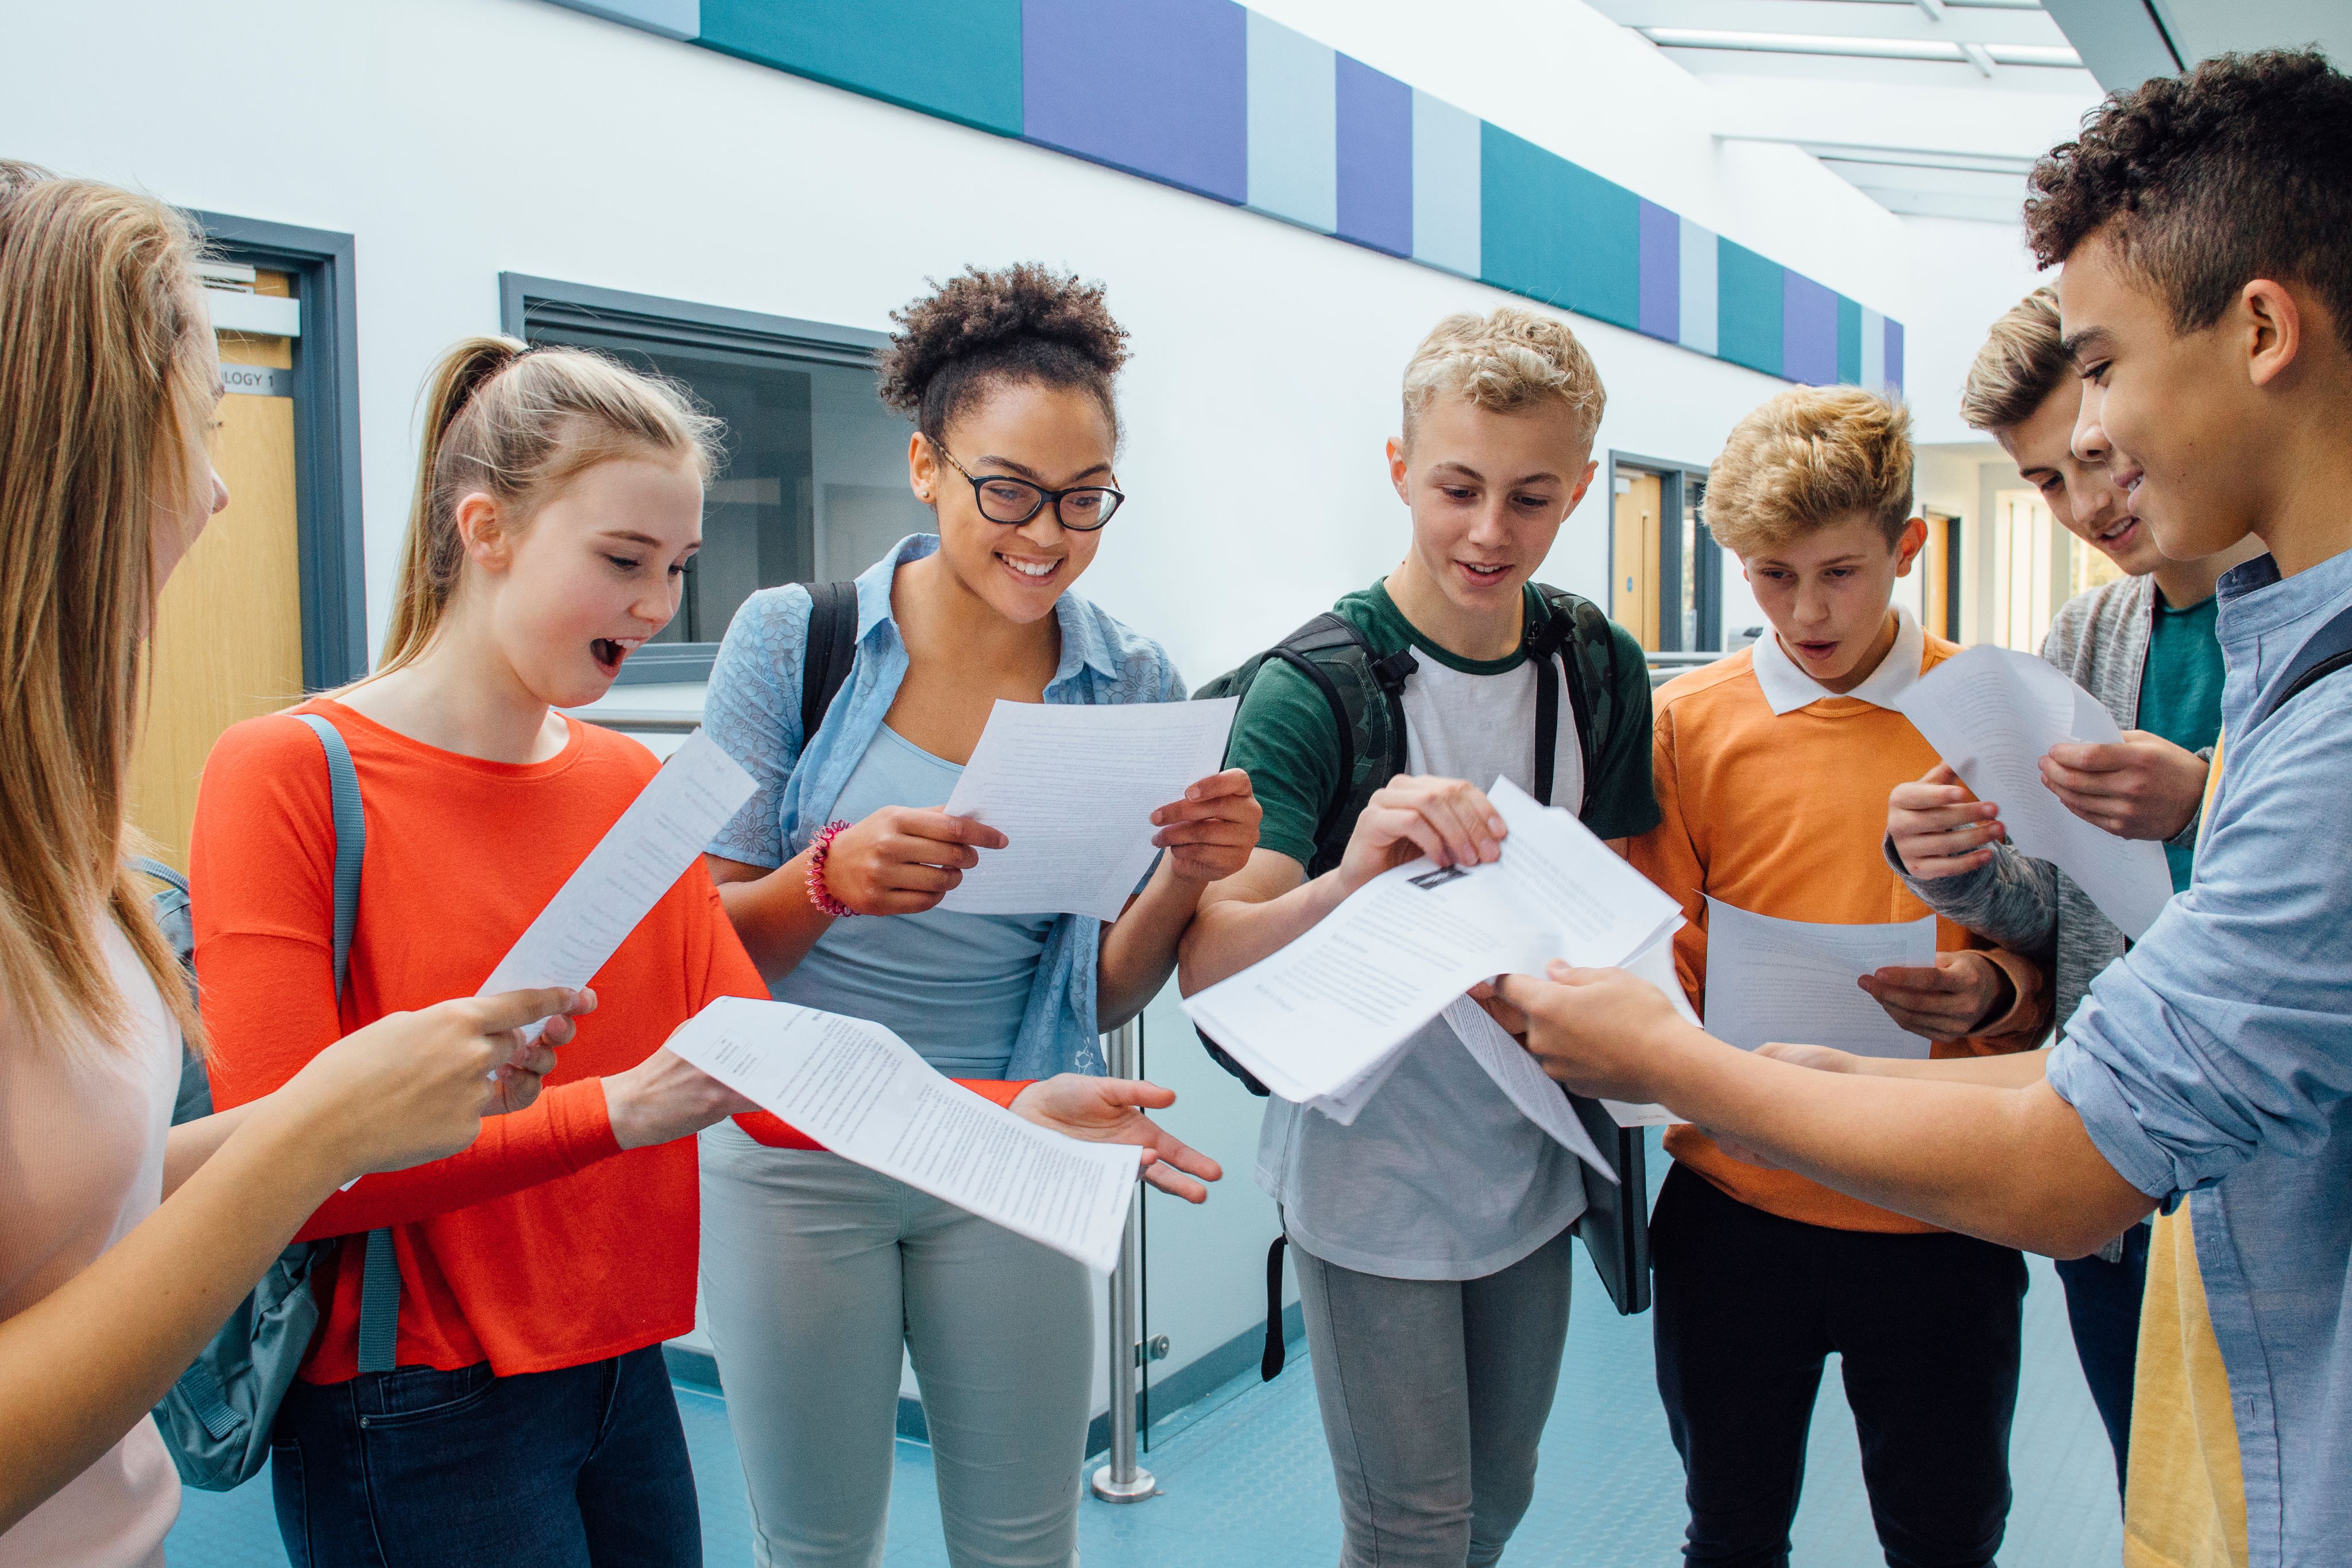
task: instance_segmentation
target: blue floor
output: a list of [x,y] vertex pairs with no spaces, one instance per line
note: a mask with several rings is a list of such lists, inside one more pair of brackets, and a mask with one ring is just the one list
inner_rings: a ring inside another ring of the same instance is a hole
[[[1143,1503],[1116,1507],[1088,1500],[1081,1509],[1082,1556],[1090,1568],[1294,1568],[1337,1562],[1340,1526],[1303,1344],[1282,1378],[1262,1386],[1254,1371],[1154,1427],[1146,1460],[1164,1494]],[[1675,1560],[1681,1532],[1680,1475],[1654,1391],[1648,1319],[1619,1319],[1582,1270],[1559,1400],[1547,1433],[1535,1501],[1505,1561],[1514,1568],[1574,1563],[1580,1568],[1654,1568]],[[2073,1356],[2060,1287],[2047,1262],[2035,1259],[2026,1307],[2024,1375],[2012,1446],[2015,1499],[2003,1568],[2076,1568],[2121,1560],[2111,1454]],[[1852,1419],[1833,1375],[1827,1378],[1813,1430],[1806,1491],[1795,1534],[1794,1562],[1809,1568],[1867,1568],[1883,1561],[1870,1526]],[[265,1477],[230,1495],[192,1493],[167,1548],[174,1568],[283,1568]],[[730,1568],[751,1561],[739,1466],[719,1397],[681,1386],[680,1406],[702,1491],[705,1552],[713,1568]],[[887,1562],[898,1568],[944,1564],[928,1448],[900,1442]]]

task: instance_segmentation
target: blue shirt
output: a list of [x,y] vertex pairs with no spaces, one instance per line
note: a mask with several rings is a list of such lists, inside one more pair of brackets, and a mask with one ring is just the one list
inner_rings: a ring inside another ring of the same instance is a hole
[[[937,535],[911,535],[856,580],[858,611],[855,660],[847,680],[815,736],[802,735],[800,703],[812,601],[805,589],[792,585],[755,592],[737,612],[717,655],[706,699],[705,730],[755,779],[754,794],[709,846],[713,855],[773,868],[800,853],[835,813],[841,793],[883,724],[909,665],[906,646],[892,616],[891,588],[897,567],[938,551]],[[1099,1074],[1105,1070],[1097,1030],[1096,987],[1101,921],[1064,914],[1054,918],[1003,1076],[1022,1081],[1069,1071]],[[1072,592],[1055,602],[1061,643],[1058,668],[1042,694],[1047,703],[1097,704],[1182,700],[1184,685],[1164,649]]]
[[[982,915],[934,909],[890,917],[836,920],[796,967],[772,988],[777,999],[883,1023],[944,1074],[969,1080],[1003,1077],[1055,916]],[[886,726],[878,731],[835,802],[835,814],[853,822],[887,806],[937,808],[947,802],[962,768],[913,745]]]
[[2342,1563],[2352,1537],[2352,837],[2345,815],[2352,772],[2352,672],[2324,680],[2255,728],[2247,724],[2305,640],[2352,602],[2352,551],[2284,580],[2265,556],[2222,578],[2218,631],[2225,663],[2223,772],[2189,891],[2169,902],[2144,939],[2098,977],[2049,1062],[2048,1082],[2076,1110],[2099,1153],[2133,1186],[2168,1206],[2187,1199],[2213,1330],[2231,1385],[2243,1473],[2251,1568]]

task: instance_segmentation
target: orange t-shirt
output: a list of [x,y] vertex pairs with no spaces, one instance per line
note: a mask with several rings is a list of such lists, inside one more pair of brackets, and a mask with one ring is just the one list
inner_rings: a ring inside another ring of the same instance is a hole
[[[1707,953],[1706,894],[1757,915],[1812,923],[1857,924],[1916,921],[1930,912],[1891,869],[1883,853],[1889,792],[1936,766],[1937,754],[1904,716],[1856,698],[1829,697],[1776,716],[1744,651],[1667,683],[1655,697],[1654,773],[1663,821],[1630,845],[1630,861],[1681,904],[1687,923],[1674,937],[1677,972],[1694,1006],[1704,1010]],[[1927,1232],[1936,1228],[1851,1197],[1786,1170],[1766,1170],[1727,1155],[1696,1127],[1682,1125],[1666,1133],[1666,1149],[1731,1197],[1770,1214],[1829,1228],[1883,1232]],[[1983,949],[2015,984],[2016,1004],[1977,1037],[1933,1043],[1934,1056],[2002,1054],[2032,1048],[2050,1021],[2050,985],[2042,965],[1995,946],[1948,920],[1937,920],[1938,950]],[[1922,655],[1923,673],[1958,652],[1956,644],[1929,636]]]

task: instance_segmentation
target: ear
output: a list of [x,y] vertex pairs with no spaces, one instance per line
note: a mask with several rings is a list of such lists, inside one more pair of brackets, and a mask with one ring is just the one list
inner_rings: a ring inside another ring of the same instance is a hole
[[1581,475],[1576,483],[1563,510],[1563,517],[1573,513],[1585,496],[1597,472],[1597,460],[1588,459]]
[[511,539],[504,528],[499,502],[488,494],[477,491],[463,497],[455,509],[454,521],[458,537],[468,558],[478,567],[493,571],[504,570],[512,561]]
[[1915,516],[1908,520],[1903,532],[1896,541],[1896,576],[1900,578],[1909,574],[1927,538],[1927,526],[1924,517]]
[[928,439],[919,431],[909,436],[908,465],[910,488],[919,501],[936,508],[941,465],[936,452]]
[[2293,291],[2273,279],[2255,278],[2242,287],[2238,304],[2243,317],[2249,380],[2257,387],[2267,387],[2293,363],[2300,351],[2301,309]]
[[1386,442],[1385,454],[1392,483],[1400,499],[1410,506],[1411,502],[1406,450],[1401,437],[1391,437]]

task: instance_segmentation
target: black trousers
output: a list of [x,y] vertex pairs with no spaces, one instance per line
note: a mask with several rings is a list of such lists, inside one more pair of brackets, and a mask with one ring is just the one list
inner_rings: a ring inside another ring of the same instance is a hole
[[1840,1354],[1875,1526],[1890,1568],[1989,1568],[2001,1542],[2011,1495],[2007,1459],[2019,1373],[2021,1305],[2028,1277],[2018,1252],[1953,1234],[1896,1235],[1836,1230],[1775,1217],[1738,1202],[1679,1163],[1668,1173],[1652,1220],[1657,1379],[1674,1441],[1686,1466],[1687,1561],[1717,1568],[1786,1568],[1803,1475],[1807,1436],[1826,1355]]

